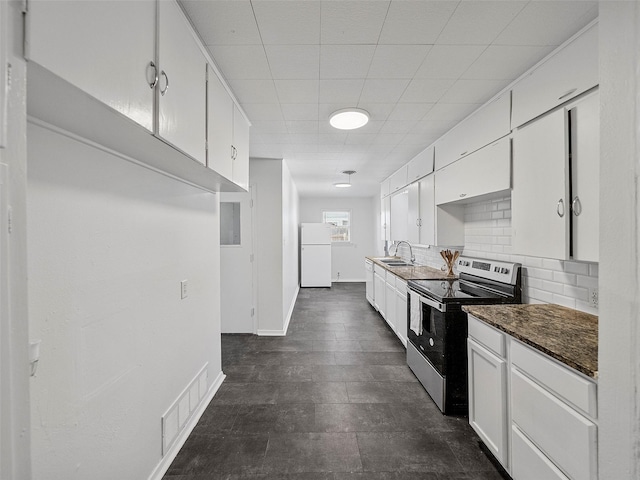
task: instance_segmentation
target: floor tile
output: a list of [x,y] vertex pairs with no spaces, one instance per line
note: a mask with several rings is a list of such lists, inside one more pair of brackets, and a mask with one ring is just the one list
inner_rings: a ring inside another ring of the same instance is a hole
[[348,403],[348,398],[346,386],[344,382],[300,382],[298,383],[282,383],[278,384],[278,389],[275,403]]
[[317,431],[315,424],[315,404],[263,404],[261,405],[247,405],[239,407],[232,428],[232,432],[236,434],[242,433],[247,434],[276,432],[280,433],[303,432],[313,432]]
[[431,398],[417,381],[415,382],[347,382],[346,385],[350,403],[409,403],[432,402]]

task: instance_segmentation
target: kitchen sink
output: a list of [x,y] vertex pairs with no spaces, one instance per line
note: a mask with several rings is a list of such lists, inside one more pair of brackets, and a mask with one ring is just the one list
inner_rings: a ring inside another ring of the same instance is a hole
[[411,266],[411,264],[401,261],[385,261],[384,263],[388,266]]

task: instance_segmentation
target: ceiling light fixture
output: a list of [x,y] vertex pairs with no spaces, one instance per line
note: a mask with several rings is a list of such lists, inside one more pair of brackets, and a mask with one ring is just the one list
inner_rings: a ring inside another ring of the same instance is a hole
[[352,170],[347,170],[342,172],[343,174],[347,174],[349,177],[347,182],[342,182],[334,183],[334,186],[338,188],[346,188],[351,187],[350,177],[351,175],[356,173],[356,171]]
[[329,123],[335,128],[343,130],[351,130],[360,128],[367,124],[369,120],[369,114],[364,110],[357,108],[345,108],[332,113],[329,118]]

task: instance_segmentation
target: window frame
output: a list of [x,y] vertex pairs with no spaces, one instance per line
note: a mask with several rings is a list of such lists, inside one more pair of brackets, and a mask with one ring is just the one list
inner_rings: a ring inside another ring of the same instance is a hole
[[[346,245],[352,243],[352,211],[344,209],[335,209],[331,210],[323,210],[322,215],[322,223],[331,224],[332,228],[331,243],[338,245]],[[332,214],[337,216],[337,214],[346,214],[347,216],[348,225],[346,225],[348,238],[344,240],[335,239],[334,236],[339,236],[339,234],[335,232],[335,229],[342,228],[346,227],[344,225],[340,226],[337,225],[333,222],[327,220],[327,214]]]

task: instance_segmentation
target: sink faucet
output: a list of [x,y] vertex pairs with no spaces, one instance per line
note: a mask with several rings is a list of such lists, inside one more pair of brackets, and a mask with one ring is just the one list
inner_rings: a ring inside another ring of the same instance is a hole
[[394,255],[398,254],[397,253],[397,250],[400,245],[400,244],[405,243],[409,247],[410,253],[410,260],[412,264],[415,263],[415,257],[412,250],[412,247],[408,241],[405,241],[403,240],[396,243],[395,244],[395,248]]

